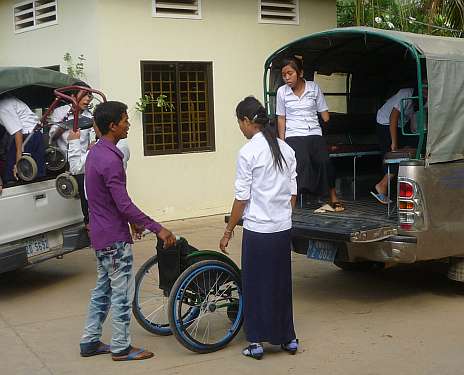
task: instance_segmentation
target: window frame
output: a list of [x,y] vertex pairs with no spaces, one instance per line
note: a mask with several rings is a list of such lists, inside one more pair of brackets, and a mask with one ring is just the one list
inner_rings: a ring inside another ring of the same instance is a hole
[[[52,2],[55,7],[55,20],[46,22],[37,25],[36,5],[38,0],[27,0],[17,3],[13,4],[12,8],[13,24],[13,29],[15,34],[31,31],[51,26],[58,25],[58,0],[49,0],[50,6]],[[33,24],[34,25],[18,29],[16,28],[17,24],[16,19],[16,9],[27,4],[32,4],[32,12],[33,16],[32,17]]]
[[[300,1],[298,0],[294,0],[295,2],[295,7],[296,13],[295,20],[293,21],[288,21],[276,19],[263,19],[262,16],[262,7],[263,3],[267,3],[269,1],[265,0],[258,0],[258,23],[265,24],[271,24],[292,25],[299,25],[300,23]],[[270,2],[267,6],[272,6]]]
[[162,18],[183,19],[188,19],[197,20],[202,19],[202,0],[196,0],[198,4],[197,8],[198,14],[194,15],[189,14],[185,14],[165,13],[166,14],[161,13],[161,14],[156,11],[157,7],[156,4],[158,0],[152,0],[152,17],[157,18]]
[[157,156],[162,155],[185,154],[212,152],[216,152],[215,137],[214,104],[213,83],[213,61],[184,61],[140,60],[141,84],[141,96],[145,95],[144,84],[145,84],[144,77],[145,73],[144,64],[164,65],[175,64],[176,88],[176,102],[180,105],[180,97],[179,82],[180,80],[179,65],[184,64],[205,64],[206,71],[208,96],[207,94],[208,106],[207,105],[208,116],[208,136],[210,141],[208,146],[201,147],[193,149],[184,149],[181,134],[182,134],[180,117],[181,115],[181,111],[176,109],[176,121],[179,147],[174,150],[148,150],[146,134],[146,127],[144,113],[141,113],[142,118],[143,146],[144,156]]

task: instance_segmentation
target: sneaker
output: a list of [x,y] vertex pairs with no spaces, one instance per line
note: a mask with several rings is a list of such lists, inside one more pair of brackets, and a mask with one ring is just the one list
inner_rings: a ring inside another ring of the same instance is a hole
[[298,349],[299,343],[298,339],[294,339],[288,342],[289,343],[283,344],[281,346],[282,350],[283,350],[293,355],[296,354],[296,353]]
[[385,195],[386,194],[375,192],[377,191],[372,191],[369,193],[381,203],[386,205],[390,203],[390,204],[394,202]]
[[251,343],[249,346],[243,349],[242,354],[248,357],[250,357],[259,360],[263,358],[264,352],[263,346],[259,343]]

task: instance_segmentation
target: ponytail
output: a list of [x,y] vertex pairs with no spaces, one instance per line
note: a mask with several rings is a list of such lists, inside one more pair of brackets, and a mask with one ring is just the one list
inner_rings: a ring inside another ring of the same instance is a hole
[[246,117],[252,122],[260,126],[261,131],[267,142],[270,148],[274,163],[274,167],[278,168],[281,171],[283,171],[283,165],[286,162],[280,149],[276,132],[274,128],[270,124],[270,120],[263,105],[255,98],[250,96],[247,97],[238,104],[236,108],[236,114],[238,119],[242,120]]

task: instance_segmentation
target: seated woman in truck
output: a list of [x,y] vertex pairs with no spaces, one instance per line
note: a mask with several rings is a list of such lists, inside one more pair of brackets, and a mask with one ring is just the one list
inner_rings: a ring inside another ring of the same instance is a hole
[[[417,96],[417,90],[411,87],[400,89],[396,94],[389,98],[383,106],[378,110],[376,119],[377,123],[377,134],[380,146],[383,156],[390,151],[396,151],[401,147],[412,145],[409,139],[403,136],[400,129],[401,103],[403,101],[403,115],[406,122],[411,122],[414,117],[416,109],[413,100],[403,100],[411,96]],[[390,166],[390,174],[387,173],[387,167],[384,165],[384,175],[380,181],[375,185],[370,194],[377,199],[377,201],[383,204],[387,204],[392,201],[387,195],[388,185],[388,181],[392,179],[397,173],[398,165]],[[425,101],[429,92],[427,90],[427,82],[424,80],[422,93]]]
[[37,177],[41,177],[45,176],[45,151],[42,131],[33,130],[40,120],[37,116],[25,103],[13,96],[4,96],[0,98],[0,123],[14,139],[9,148],[6,160],[6,164],[3,175],[3,182],[6,183],[10,181],[18,180],[16,165],[19,160],[22,156],[23,150],[23,142],[30,133],[34,133],[25,146],[24,151],[30,154],[32,158],[36,161],[38,169],[37,173]]
[[322,131],[318,118],[318,112],[321,116],[323,121],[326,125],[329,120],[328,107],[320,87],[313,81],[306,81],[303,77],[303,68],[301,60],[291,57],[283,60],[281,72],[285,84],[278,89],[276,101],[276,113],[278,117],[278,134],[279,138],[286,141],[296,153],[298,194],[307,193],[318,195],[329,193],[329,205],[336,211],[343,211],[344,207],[337,197],[335,187],[335,172],[329,157],[326,141],[322,135]]

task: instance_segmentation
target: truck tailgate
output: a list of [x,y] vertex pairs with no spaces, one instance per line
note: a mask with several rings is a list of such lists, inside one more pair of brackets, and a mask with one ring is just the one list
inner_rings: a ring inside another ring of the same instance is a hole
[[82,221],[82,213],[80,207],[80,203],[78,199],[65,199],[60,196],[56,190],[54,180],[47,180],[13,187],[5,188],[0,196],[0,245],[13,241],[43,233],[78,223]]
[[353,202],[348,201],[344,202],[345,211],[339,212],[313,213],[318,207],[318,205],[304,207],[295,209],[293,213],[293,236],[300,237],[324,240],[356,242],[369,242],[381,240],[397,234],[397,221],[396,212],[388,218],[386,213],[387,208],[372,200],[366,199]]

